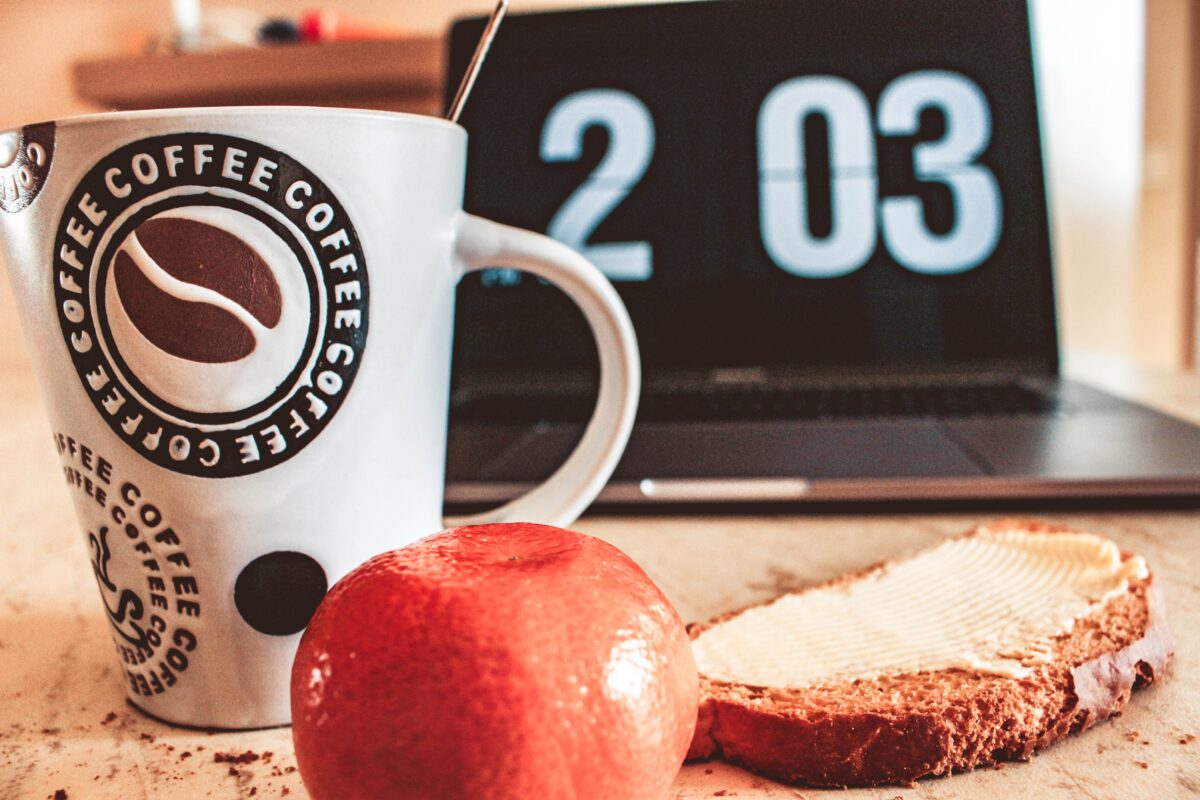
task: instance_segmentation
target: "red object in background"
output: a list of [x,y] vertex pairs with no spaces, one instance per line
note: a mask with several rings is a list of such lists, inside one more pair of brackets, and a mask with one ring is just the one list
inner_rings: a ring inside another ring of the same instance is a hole
[[404,38],[409,32],[399,26],[360,20],[332,9],[319,9],[305,12],[299,19],[298,24],[301,42],[323,42]]

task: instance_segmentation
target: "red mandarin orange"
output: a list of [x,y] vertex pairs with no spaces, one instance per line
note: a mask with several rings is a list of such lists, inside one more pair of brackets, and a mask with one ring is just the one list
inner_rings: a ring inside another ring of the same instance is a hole
[[697,716],[698,680],[688,638],[676,611],[644,572],[617,548],[590,536],[546,526],[518,523],[455,528],[368,561],[337,584],[321,604],[301,641],[292,672],[293,732],[301,775],[314,800],[402,798],[484,800],[615,800],[665,797],[687,750]]

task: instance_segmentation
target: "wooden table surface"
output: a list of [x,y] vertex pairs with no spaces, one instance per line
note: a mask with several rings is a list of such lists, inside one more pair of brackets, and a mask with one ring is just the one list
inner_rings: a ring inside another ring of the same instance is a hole
[[[36,391],[25,367],[0,368],[0,608],[0,800],[67,798],[307,798],[295,767],[289,729],[213,734],[173,728],[142,716],[125,702],[112,643]],[[878,790],[824,791],[782,786],[719,763],[688,765],[678,776],[672,797],[952,799],[1063,798],[1200,798],[1200,741],[1184,742],[1190,734],[1200,734],[1200,514],[1178,510],[1039,513],[1046,519],[1108,534],[1122,546],[1145,554],[1168,593],[1168,617],[1177,640],[1172,675],[1165,682],[1138,693],[1123,715],[1046,751],[1029,763]],[[643,565],[678,607],[685,620],[697,620],[935,542],[989,517],[980,514],[797,514],[697,517],[586,517],[575,527],[615,543]],[[1068,371],[1200,423],[1200,377],[1163,374],[1097,358],[1076,358]]]

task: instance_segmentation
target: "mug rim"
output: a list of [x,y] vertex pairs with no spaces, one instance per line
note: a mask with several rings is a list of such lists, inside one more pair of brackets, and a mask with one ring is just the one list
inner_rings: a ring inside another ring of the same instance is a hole
[[[271,115],[283,117],[328,117],[333,118],[372,119],[401,124],[422,125],[445,130],[457,130],[465,134],[466,130],[461,124],[439,117],[408,112],[326,106],[286,105],[230,105],[226,106],[191,106],[164,108],[89,112],[48,121],[57,127],[83,125],[111,121],[161,120],[165,119],[189,117],[240,116]],[[0,132],[18,131],[30,125],[19,125],[0,130]]]

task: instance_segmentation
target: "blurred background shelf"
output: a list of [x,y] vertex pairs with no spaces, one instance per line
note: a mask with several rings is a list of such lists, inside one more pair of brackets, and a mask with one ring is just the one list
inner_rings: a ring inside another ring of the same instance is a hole
[[428,36],[390,40],[280,45],[191,54],[90,59],[75,63],[72,70],[77,97],[103,108],[120,110],[188,106],[269,104],[274,105],[300,104],[381,109],[436,115],[442,112],[443,37]]

